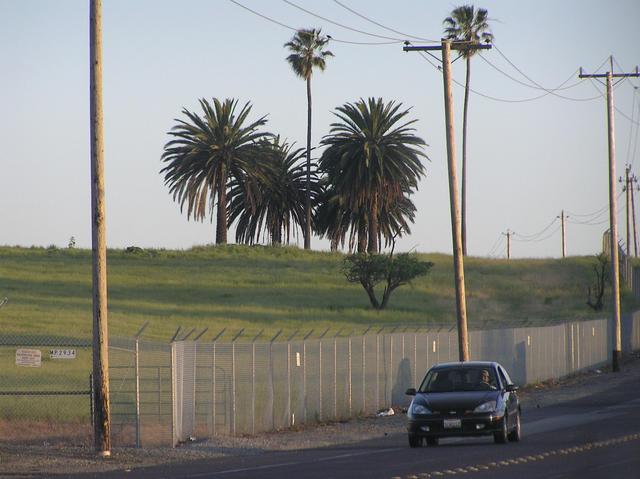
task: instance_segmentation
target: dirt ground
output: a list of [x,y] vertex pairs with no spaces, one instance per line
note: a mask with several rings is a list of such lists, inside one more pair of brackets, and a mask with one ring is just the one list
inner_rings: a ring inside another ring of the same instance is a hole
[[[16,445],[4,440],[0,442],[0,477],[6,478],[63,476],[70,473],[104,471],[118,469],[124,470],[142,466],[234,455],[249,455],[262,454],[269,451],[319,447],[361,441],[404,431],[405,415],[400,412],[392,416],[361,418],[346,422],[309,426],[292,430],[261,434],[249,437],[217,437],[213,440],[192,443],[173,449],[164,447],[139,449],[131,448],[114,448],[109,459],[97,459],[87,438],[74,440],[69,436],[60,441],[51,441],[51,437],[61,437],[60,430],[43,431],[42,437],[25,444]],[[627,381],[631,378],[640,379],[640,355],[636,354],[624,360],[622,372],[612,374],[607,368],[591,370],[559,381],[550,381],[522,388],[520,395],[524,414],[529,409],[548,406],[603,391],[618,383]],[[0,424],[0,428],[7,432],[6,425]]]

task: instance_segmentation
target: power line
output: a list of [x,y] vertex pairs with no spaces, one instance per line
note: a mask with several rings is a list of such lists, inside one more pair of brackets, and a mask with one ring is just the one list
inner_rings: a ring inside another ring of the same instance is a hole
[[[613,61],[613,62],[621,71],[625,69],[618,63],[618,62],[615,57],[612,57]],[[635,88],[637,88],[637,85],[634,84],[629,77],[625,77],[624,80],[626,80],[629,84]]]
[[488,257],[492,257],[499,245],[502,240],[503,242],[503,235],[501,234],[495,242],[487,254]]
[[388,27],[380,23],[373,20],[345,5],[341,2],[337,0],[332,0],[337,4],[355,15],[373,24],[393,33],[399,34],[406,38],[410,38],[426,42],[435,43],[439,43],[439,40],[434,40],[408,34]]
[[[558,87],[554,89],[548,89],[544,87],[527,75],[510,60],[494,43],[494,47],[499,54],[501,56],[519,73],[525,78],[531,82],[534,86],[534,87],[550,93],[561,98],[576,101],[590,101],[598,97],[593,98],[581,99],[576,99],[569,97],[565,97],[553,92],[572,88],[580,84],[580,82],[577,82],[567,87],[562,88]],[[607,57],[595,71],[599,71],[606,63],[608,59]]]
[[[253,14],[263,19],[280,26],[293,31],[297,32],[299,29],[286,24],[268,16],[254,10],[241,3],[236,0],[228,0],[232,3],[243,9],[248,11]],[[364,42],[350,41],[337,38],[332,36],[330,41],[347,44],[362,45],[381,45],[396,44],[401,42],[399,41],[373,42]]]
[[[549,95],[551,93],[546,92],[538,96],[528,98],[520,99],[508,99],[495,97],[478,91],[472,88],[469,88],[469,91],[481,97],[491,100],[499,102],[510,103],[520,103],[532,101],[540,99]],[[429,60],[425,55],[421,53],[421,57],[426,61],[433,67],[440,71],[440,66],[436,65]],[[463,84],[452,78],[452,80],[455,84],[463,88],[467,88]],[[565,84],[573,77],[574,73],[572,73],[571,77],[567,78],[567,79],[561,86]]]
[[[634,161],[635,161],[637,149],[638,141],[638,134],[640,130],[640,129],[636,123],[636,135],[634,141],[633,155],[631,161],[631,165],[632,167]],[[638,106],[638,115],[640,118],[640,103]]]
[[[524,86],[534,89],[538,90],[542,90],[549,94],[565,100],[580,102],[585,101],[592,101],[601,98],[601,95],[593,97],[583,98],[575,98],[557,94],[555,91],[575,87],[581,83],[574,83],[568,87],[560,88],[549,89],[542,87],[530,85],[517,79],[505,72],[485,58],[484,56],[480,55],[481,59],[488,64],[493,68],[508,78],[517,83]],[[570,78],[572,78],[576,74],[578,70],[571,73]]]
[[404,38],[390,37],[376,34],[353,28],[312,12],[294,3],[289,0],[281,0],[285,3],[310,15],[345,29],[372,37],[389,40],[393,40],[393,43],[399,43],[404,41]]
[[512,238],[516,241],[521,242],[532,242],[536,243],[544,241],[552,237],[553,236],[560,230],[561,226],[559,224],[553,231],[546,236],[541,238],[533,239],[518,239],[517,236],[521,236],[513,232],[514,238]]
[[[638,90],[638,87],[634,87],[634,92],[632,98],[632,112],[631,117],[632,121],[630,125],[630,131],[628,140],[627,157],[627,164],[632,165],[635,158],[635,147],[634,150],[634,156],[630,158],[634,126],[636,126],[636,134],[635,138],[634,143],[637,142],[638,131],[640,130],[634,123],[635,107]],[[639,112],[640,114],[640,107]]]
[[554,217],[552,221],[544,228],[538,232],[530,235],[524,235],[515,233],[513,234],[523,238],[523,241],[527,239],[531,239],[532,240],[538,237],[543,234],[556,222],[557,218],[558,217]]
[[[640,125],[640,122],[634,120],[614,105],[614,108],[616,112],[629,121],[637,126]],[[590,82],[597,91],[600,92],[601,96],[604,97],[605,95],[600,90],[593,79],[592,78],[588,78]],[[614,87],[615,91],[616,87]]]

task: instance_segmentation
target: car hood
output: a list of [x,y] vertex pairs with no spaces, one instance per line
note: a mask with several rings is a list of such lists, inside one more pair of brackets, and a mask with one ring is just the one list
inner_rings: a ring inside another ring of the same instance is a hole
[[463,392],[422,393],[417,396],[432,412],[445,412],[457,410],[472,410],[481,404],[493,400],[497,401],[500,391],[465,391]]

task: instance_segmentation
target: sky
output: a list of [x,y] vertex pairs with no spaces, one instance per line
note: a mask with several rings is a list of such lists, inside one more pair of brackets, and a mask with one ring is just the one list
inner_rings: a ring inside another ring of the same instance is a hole
[[[198,112],[198,98],[233,98],[253,104],[251,119],[268,116],[266,129],[303,147],[306,140],[306,89],[286,62],[285,45],[297,28],[320,28],[332,37],[326,71],[313,74],[313,146],[328,133],[336,106],[374,96],[403,103],[417,123],[415,132],[427,142],[426,174],[413,198],[418,211],[410,234],[398,240],[397,250],[451,253],[451,237],[442,76],[435,66],[438,59],[401,51],[404,39],[421,46],[442,38],[442,21],[458,3],[449,1],[284,0],[103,0],[103,66],[107,244],[114,249],[130,246],[183,249],[215,242],[215,223],[190,221],[173,200],[159,172],[164,145],[183,108]],[[470,256],[505,257],[507,230],[513,231],[512,258],[561,256],[560,211],[568,215],[566,229],[568,255],[593,255],[600,250],[604,231],[608,228],[608,171],[605,87],[594,80],[577,78],[580,66],[586,73],[607,72],[609,55],[614,56],[614,72],[632,72],[640,62],[640,3],[636,0],[484,1],[474,5],[488,9],[495,46],[472,59],[468,143],[468,246]],[[0,103],[3,113],[0,117],[0,245],[66,247],[72,235],[78,247],[91,247],[89,117],[89,0],[0,0]],[[614,91],[617,175],[623,174],[626,163],[638,175],[640,104],[639,79],[620,80]],[[461,157],[463,87],[454,86],[455,123],[459,162]],[[453,64],[454,81],[464,85],[465,65],[462,59]],[[625,196],[619,197],[620,238],[625,241]],[[329,242],[313,237],[312,248],[327,251]]]

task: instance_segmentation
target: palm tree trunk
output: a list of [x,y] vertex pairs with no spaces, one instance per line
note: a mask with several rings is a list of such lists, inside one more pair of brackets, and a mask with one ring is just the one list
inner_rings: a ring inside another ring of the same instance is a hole
[[218,177],[218,196],[217,215],[216,238],[216,245],[227,244],[227,196],[226,192],[227,176],[226,168],[223,164],[220,169],[220,173]]
[[357,253],[365,253],[367,248],[367,226],[364,218],[361,218],[358,225],[358,242]]
[[467,239],[466,216],[466,180],[467,166],[466,162],[467,142],[467,126],[468,106],[469,96],[471,56],[466,58],[466,77],[464,103],[463,114],[463,129],[462,152],[462,159],[461,202],[461,229],[462,251],[463,256],[467,256]]
[[373,193],[372,203],[369,214],[369,221],[368,244],[368,253],[379,253],[378,235],[379,237],[378,226],[378,193]]
[[278,221],[276,225],[276,226],[272,232],[272,245],[275,246],[280,246],[282,243],[282,225],[280,221]]
[[304,240],[304,249],[308,251],[311,247],[311,212],[310,189],[310,162],[311,140],[312,107],[311,90],[311,75],[307,79],[307,93],[308,107],[307,118],[308,122],[307,127],[307,140],[306,163],[306,196],[305,200],[306,220]]

